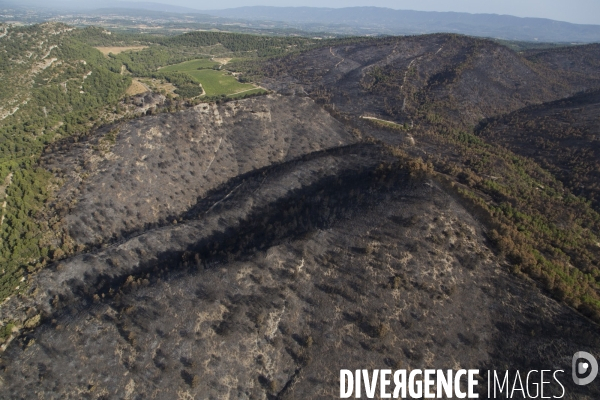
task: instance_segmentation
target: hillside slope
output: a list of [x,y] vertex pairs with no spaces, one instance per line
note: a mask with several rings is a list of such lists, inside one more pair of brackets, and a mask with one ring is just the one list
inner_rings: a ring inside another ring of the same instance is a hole
[[[569,75],[549,64],[532,62],[505,47],[490,41],[455,35],[424,35],[412,37],[400,37],[318,49],[274,61],[265,68],[265,85],[273,89],[300,93],[305,92],[324,103],[334,105],[339,111],[354,113],[370,113],[403,122],[409,119],[422,118],[435,121],[441,118],[458,126],[467,127],[474,125],[481,119],[512,111],[528,105],[554,100],[600,84],[595,74],[576,73]],[[575,58],[581,48],[573,48],[571,58]],[[595,60],[600,56],[589,55]]]
[[120,74],[121,63],[105,57],[98,51],[76,40],[73,28],[62,24],[48,23],[31,26],[0,26],[0,133],[0,181],[5,186],[0,201],[3,205],[0,211],[0,262],[3,266],[3,273],[0,277],[0,298],[4,299],[23,287],[19,284],[25,275],[41,268],[49,258],[49,248],[44,237],[51,231],[46,218],[39,218],[44,214],[45,204],[53,188],[51,175],[37,164],[41,152],[48,143],[63,137],[81,135],[93,127],[115,119],[114,107],[131,83],[131,78]]
[[[197,204],[180,224],[147,231],[140,236],[91,254],[76,256],[38,274],[28,299],[3,305],[3,316],[35,319],[39,312],[44,317],[42,325],[13,342],[2,357],[2,396],[30,398],[48,392],[82,396],[127,397],[133,395],[169,399],[178,396],[228,396],[256,398],[305,398],[320,393],[326,397],[337,396],[339,369],[378,365],[391,368],[446,368],[457,365],[483,369],[504,364],[516,369],[539,369],[560,364],[570,374],[564,355],[580,350],[594,351],[600,344],[600,335],[590,323],[505,271],[488,247],[479,224],[440,186],[378,146],[361,144],[320,152],[246,175],[243,180],[234,180]],[[569,399],[592,399],[600,393],[595,389],[576,387],[564,379]],[[547,387],[546,393],[561,395],[560,386]],[[560,348],[561,352],[546,352],[547,347]]]
[[592,91],[554,102],[526,108],[513,113],[483,122],[478,129],[478,135],[491,142],[502,144],[516,153],[534,159],[542,166],[555,174],[574,193],[591,200],[597,208],[600,202],[600,92]]
[[578,91],[589,89],[590,85],[580,85],[583,81],[591,80],[596,83],[593,85],[597,87],[600,82],[600,78],[597,73],[600,68],[600,44],[596,43],[592,44],[579,46],[573,46],[548,50],[529,50],[522,53],[525,58],[533,63],[545,65],[551,69],[558,72]]
[[[600,235],[600,214],[593,210],[586,199],[575,196],[554,176],[530,158],[520,157],[493,140],[485,141],[474,135],[474,128],[482,119],[501,115],[529,106],[566,97],[584,89],[596,89],[598,73],[579,73],[580,68],[594,69],[594,61],[600,56],[590,51],[590,46],[544,51],[552,59],[571,57],[572,64],[560,67],[553,63],[533,62],[523,56],[493,42],[454,35],[427,35],[414,37],[375,39],[318,49],[272,61],[264,67],[263,84],[282,93],[308,95],[368,138],[400,148],[408,155],[428,162],[432,169],[448,178],[460,197],[475,210],[488,229],[496,251],[506,256],[515,273],[527,275],[537,281],[558,299],[562,300],[596,320],[600,320],[600,249],[596,244]],[[576,61],[578,55],[588,57],[585,63]]]
[[176,113],[164,113],[103,128],[77,143],[60,142],[52,146],[40,163],[64,182],[54,199],[52,208],[56,214],[64,215],[65,228],[76,245],[98,245],[136,233],[157,225],[174,222],[200,198],[229,179],[272,164],[288,161],[308,153],[352,143],[354,139],[341,124],[309,99],[277,96],[264,96],[259,98],[230,102],[219,106],[205,103]]

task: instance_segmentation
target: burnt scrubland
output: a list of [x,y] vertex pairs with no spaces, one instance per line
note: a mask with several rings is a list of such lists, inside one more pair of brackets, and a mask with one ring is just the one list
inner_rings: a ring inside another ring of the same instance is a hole
[[264,82],[267,87],[292,93],[308,93],[318,102],[334,105],[338,111],[352,114],[372,114],[399,121],[418,118],[430,123],[441,122],[456,127],[471,127],[482,119],[512,111],[528,105],[559,99],[600,85],[599,76],[590,72],[598,69],[597,45],[590,45],[518,54],[492,41],[456,35],[438,34],[408,37],[381,39],[373,43],[369,42],[326,47],[272,61],[263,66],[265,77]]
[[[42,157],[41,164],[61,177],[63,184],[53,205],[57,213],[65,215],[67,233],[79,245],[99,245],[146,229],[157,224],[171,223],[211,190],[237,176],[268,165],[287,161],[312,152],[353,143],[354,139],[339,122],[309,99],[270,96],[242,101],[233,101],[221,105],[202,103],[192,108],[174,113],[164,113],[108,127],[75,144],[55,143],[56,151],[50,150]],[[105,144],[107,135],[114,135],[114,143]]]
[[[600,216],[597,212],[595,147],[600,56],[593,45],[515,52],[493,41],[454,35],[432,35],[371,39],[354,38],[318,43],[303,39],[258,39],[241,35],[187,35],[166,39],[119,36],[110,39],[93,29],[72,33],[83,44],[147,44],[149,49],[109,59],[127,61],[130,73],[160,78],[157,67],[196,58],[192,48],[228,46],[231,52],[261,52],[237,62],[237,71],[273,93],[243,100],[177,98],[154,92],[119,100],[117,116],[76,134],[62,135],[42,144],[33,164],[52,183],[34,220],[46,222],[53,235],[46,238],[48,257],[22,277],[21,288],[0,306],[3,341],[0,363],[0,397],[13,398],[330,398],[339,396],[339,369],[479,368],[486,383],[485,370],[564,369],[565,399],[594,399],[600,395],[600,385],[576,386],[571,381],[571,356],[577,351],[600,352]],[[551,395],[561,395],[560,387],[552,387]]]
[[[500,253],[508,257],[514,273],[530,275],[557,298],[570,304],[596,320],[599,316],[598,278],[599,274],[598,215],[585,197],[575,197],[557,178],[530,158],[521,157],[502,146],[502,140],[484,140],[475,134],[475,126],[483,120],[514,111],[529,105],[545,103],[598,87],[597,75],[587,74],[598,62],[598,53],[593,51],[595,45],[517,53],[490,41],[453,35],[430,35],[405,38],[384,39],[376,44],[357,44],[312,50],[300,55],[292,55],[266,63],[264,85],[284,93],[306,93],[342,119],[383,142],[399,146],[408,154],[427,161],[487,226],[490,239]],[[403,135],[411,135],[407,142]]]
[[598,142],[600,138],[600,91],[591,91],[553,102],[522,109],[508,115],[485,121],[477,128],[477,135],[488,140],[500,143],[514,152],[532,158],[543,167],[552,172],[566,186],[574,193],[590,200],[597,211],[599,206],[600,156]]
[[[4,394],[11,397],[24,393],[60,392],[88,397],[185,396],[286,397],[313,396],[318,389],[324,398],[336,396],[338,368],[380,364],[391,368],[442,367],[446,364],[532,368],[565,363],[565,356],[582,347],[594,351],[600,339],[593,325],[508,272],[490,251],[476,221],[434,181],[427,178],[426,168],[405,162],[376,145],[350,145],[259,170],[210,194],[191,209],[180,224],[157,229],[94,253],[74,257],[40,273],[28,303],[20,303],[21,310],[12,310],[13,315],[28,316],[38,306],[48,322],[14,342],[4,355]],[[573,399],[590,393],[569,386]],[[544,351],[548,345],[561,350],[557,353]]]

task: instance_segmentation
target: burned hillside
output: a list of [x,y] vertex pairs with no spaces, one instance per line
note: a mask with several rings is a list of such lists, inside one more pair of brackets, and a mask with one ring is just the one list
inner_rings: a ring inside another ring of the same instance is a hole
[[544,53],[530,53],[526,57],[492,41],[456,35],[437,34],[407,37],[397,37],[346,45],[326,47],[286,57],[269,63],[264,67],[265,73],[264,84],[273,89],[289,93],[308,94],[317,101],[334,106],[339,112],[360,115],[381,116],[401,123],[417,119],[429,122],[445,121],[459,127],[470,127],[481,119],[509,112],[525,106],[555,100],[600,85],[600,81],[592,71],[598,71],[599,55],[586,46],[569,48],[568,60],[580,59],[585,52],[585,67],[565,66],[557,61],[551,62],[562,50],[549,50]]
[[[245,176],[244,180],[220,189],[194,207],[182,223],[149,231],[136,238],[91,254],[74,257],[39,275],[30,303],[13,313],[31,317],[32,310],[42,311],[44,323],[12,344],[3,357],[3,395],[9,397],[48,392],[91,398],[106,396],[172,398],[179,395],[193,397],[223,395],[247,398],[302,398],[320,393],[323,398],[337,395],[339,369],[375,365],[392,368],[445,367],[449,364],[483,369],[500,364],[519,369],[565,364],[564,354],[583,349],[593,351],[600,343],[600,336],[589,323],[512,275],[489,249],[480,227],[464,208],[419,169],[403,163],[378,146],[356,145],[304,157]],[[592,398],[599,393],[568,385],[570,398]],[[547,352],[548,346],[561,352]]]
[[574,193],[585,197],[593,202],[597,210],[600,205],[600,149],[600,91],[591,91],[550,103],[529,107],[501,117],[482,122],[477,131],[479,136],[489,141],[501,144],[514,152],[534,159],[542,166],[552,172]]
[[[580,387],[571,382],[571,358],[576,351],[600,352],[600,216],[589,203],[594,194],[598,71],[592,46],[518,53],[488,40],[446,34],[408,37],[338,40],[335,44],[255,63],[270,94],[249,99],[212,102],[178,100],[181,109],[146,109],[144,115],[107,124],[82,135],[50,143],[37,166],[53,176],[55,187],[40,217],[52,221],[54,259],[40,271],[22,277],[23,293],[7,299],[0,308],[2,328],[10,327],[0,359],[0,398],[76,397],[81,398],[209,398],[282,399],[339,397],[339,369],[481,369],[478,381],[487,381],[486,370],[562,369],[566,399],[594,399],[600,396],[600,383]],[[559,396],[562,390],[555,385],[548,394]],[[577,55],[585,54],[581,62],[567,63]],[[576,155],[581,171],[569,163]]]
[[58,215],[64,215],[65,229],[76,245],[98,245],[142,232],[146,229],[174,222],[200,198],[216,187],[237,176],[268,165],[287,161],[312,152],[352,143],[353,139],[343,126],[309,99],[269,96],[217,105],[203,103],[192,108],[175,113],[163,113],[103,128],[78,143],[59,143],[42,158],[42,165],[64,181],[52,207]]

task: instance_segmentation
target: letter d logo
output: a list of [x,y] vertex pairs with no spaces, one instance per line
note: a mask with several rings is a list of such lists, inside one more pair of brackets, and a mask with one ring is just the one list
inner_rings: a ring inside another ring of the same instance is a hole
[[[598,373],[598,364],[595,358],[589,353],[582,351],[578,351],[580,352],[575,353],[572,360],[572,377],[575,384],[580,385],[587,385],[593,381],[596,377]],[[580,379],[578,375],[582,375],[587,373],[589,370],[589,376]],[[586,362],[577,362],[582,359]]]

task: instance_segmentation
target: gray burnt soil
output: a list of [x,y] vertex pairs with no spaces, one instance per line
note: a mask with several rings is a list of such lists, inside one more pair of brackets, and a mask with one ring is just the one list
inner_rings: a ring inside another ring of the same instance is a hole
[[[1,397],[12,398],[180,398],[330,398],[339,396],[339,368],[474,368],[487,369],[537,369],[568,365],[565,355],[599,346],[600,335],[586,320],[506,272],[488,248],[478,223],[433,181],[412,176],[378,145],[354,145],[315,154],[252,173],[215,191],[191,208],[182,223],[149,231],[131,240],[63,262],[59,270],[42,271],[31,308],[40,307],[46,317],[43,325],[11,345],[3,356]],[[569,369],[563,380],[570,398],[596,398],[598,387],[581,389],[568,384]]]
[[[562,381],[571,400],[600,398],[599,385],[582,388],[570,384],[570,356],[577,351],[592,351],[600,347],[598,327],[572,310],[548,298],[531,283],[514,277],[490,250],[480,223],[436,182],[411,170],[383,146],[356,142],[344,127],[307,98],[271,96],[217,106],[202,105],[179,113],[150,116],[99,131],[83,143],[61,143],[45,154],[45,165],[66,180],[54,206],[74,241],[88,246],[85,252],[50,266],[31,279],[28,296],[7,300],[0,310],[2,319],[26,322],[41,317],[41,325],[12,341],[0,359],[0,398],[184,398],[334,398],[339,396],[339,370],[365,368],[480,368],[483,381],[486,369],[566,369]],[[140,216],[128,215],[129,207],[140,211]],[[560,395],[560,388],[552,386],[551,395]]]
[[472,126],[482,119],[513,111],[526,106],[559,99],[587,89],[600,87],[598,76],[599,59],[597,45],[571,47],[563,52],[557,51],[516,53],[495,42],[471,37],[448,34],[391,37],[370,42],[324,47],[270,61],[265,68],[266,72],[261,85],[281,93],[308,95],[324,104],[334,104],[336,110],[355,115],[379,116],[399,122],[407,122],[427,115],[435,121],[435,114],[462,127]]
[[[166,113],[139,119],[101,129],[86,140],[78,143],[61,143],[50,149],[41,164],[63,179],[63,184],[53,206],[57,214],[62,215],[68,234],[77,244],[90,246],[117,240],[172,221],[195,204],[198,198],[232,178],[267,165],[291,160],[305,154],[324,149],[352,143],[353,139],[340,123],[309,99],[274,95],[217,105],[201,104],[193,108],[175,113]],[[112,129],[115,140],[113,145],[106,137]]]

